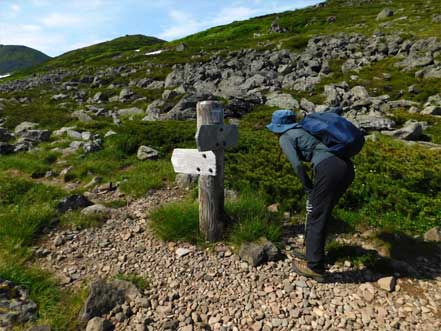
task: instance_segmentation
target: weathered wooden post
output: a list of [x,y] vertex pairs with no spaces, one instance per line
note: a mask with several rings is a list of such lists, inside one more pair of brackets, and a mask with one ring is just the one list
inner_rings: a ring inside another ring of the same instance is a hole
[[224,149],[237,145],[238,137],[238,128],[234,125],[224,125],[224,112],[223,107],[220,103],[213,101],[205,101],[197,104],[197,132],[195,137],[198,146],[198,150],[186,149],[175,149],[173,152],[172,161],[175,171],[188,174],[199,174],[199,225],[200,231],[206,240],[211,241],[219,240],[222,236],[224,224]]
[[[199,225],[200,231],[208,241],[215,241],[220,239],[222,235],[224,222],[224,147],[219,145],[213,147],[218,147],[214,152],[216,160],[216,176],[200,176],[199,181],[199,203],[200,207],[199,214]],[[222,130],[221,125],[224,125],[224,111],[222,106],[218,103],[211,101],[197,103],[197,132],[196,137],[198,137],[202,125],[218,125],[220,130]],[[198,141],[198,147],[201,151],[201,145],[209,140],[205,138],[200,144]],[[218,144],[222,142],[215,142]]]

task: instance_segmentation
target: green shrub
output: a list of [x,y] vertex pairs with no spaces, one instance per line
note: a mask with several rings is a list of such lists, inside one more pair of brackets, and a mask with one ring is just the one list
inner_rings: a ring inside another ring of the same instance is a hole
[[28,267],[18,264],[16,260],[12,261],[3,261],[0,255],[0,278],[9,280],[25,288],[29,291],[30,298],[38,305],[37,322],[38,323],[51,325],[54,330],[74,330],[78,327],[78,315],[83,304],[87,296],[87,291],[78,288],[74,291],[64,290],[63,291],[51,275],[34,267]]
[[96,227],[103,223],[105,219],[99,215],[93,216],[84,215],[79,211],[71,211],[64,214],[60,217],[60,222],[61,226],[69,228],[73,228],[79,230],[92,227]]
[[[237,200],[228,201],[225,207],[226,217],[228,220],[225,235],[225,240],[238,245],[245,241],[254,241],[261,237],[265,237],[273,242],[278,243],[281,237],[281,227],[280,218],[276,215],[269,213],[266,209],[265,199],[251,192],[245,192],[239,196]],[[150,225],[154,232],[163,240],[178,241],[185,241],[195,243],[201,243],[202,239],[199,232],[199,218],[198,203],[189,200],[179,203],[173,203],[162,206],[150,214]]]
[[121,183],[120,186],[121,191],[126,193],[133,197],[139,197],[145,195],[149,190],[162,188],[174,178],[174,173],[170,161],[161,160],[151,161],[148,160],[144,161],[138,161],[131,169],[120,176]]
[[150,285],[149,286],[149,281],[146,277],[135,274],[125,274],[117,273],[119,274],[115,275],[115,279],[128,281],[129,282],[133,283],[138,289],[142,291],[148,289],[149,289]]
[[198,206],[195,202],[189,201],[183,201],[185,202],[172,203],[162,206],[151,213],[150,218],[150,226],[155,234],[160,238],[167,241],[183,241],[195,243],[201,242],[201,238],[199,232],[199,221]]
[[226,212],[232,223],[228,231],[227,237],[230,242],[238,246],[243,242],[249,242],[257,240],[261,237],[265,237],[269,240],[275,243],[279,243],[281,238],[281,227],[280,216],[267,211],[265,200],[257,194],[245,191],[241,193],[238,199],[230,201],[226,203]]

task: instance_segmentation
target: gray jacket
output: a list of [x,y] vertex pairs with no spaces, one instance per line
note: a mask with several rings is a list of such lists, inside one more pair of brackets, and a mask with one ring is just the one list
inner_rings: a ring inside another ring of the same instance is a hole
[[292,165],[295,172],[303,184],[305,190],[308,194],[311,193],[313,186],[311,179],[307,174],[301,161],[311,162],[314,168],[323,160],[335,155],[327,151],[327,147],[315,137],[303,129],[300,125],[296,125],[294,128],[287,131],[280,136],[279,141],[282,150]]

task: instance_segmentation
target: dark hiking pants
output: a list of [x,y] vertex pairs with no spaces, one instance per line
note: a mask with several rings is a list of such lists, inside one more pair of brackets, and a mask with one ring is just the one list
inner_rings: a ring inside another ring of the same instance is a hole
[[317,165],[314,169],[314,186],[310,198],[310,202],[312,205],[312,211],[308,216],[305,235],[306,245],[306,255],[309,268],[315,271],[324,271],[324,250],[326,237],[327,233],[326,229],[333,209],[341,197],[352,182],[354,178],[354,169],[351,161],[334,156],[324,160]]

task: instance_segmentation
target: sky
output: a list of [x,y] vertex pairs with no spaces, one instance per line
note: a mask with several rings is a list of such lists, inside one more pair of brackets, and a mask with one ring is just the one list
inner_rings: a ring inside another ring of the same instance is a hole
[[317,0],[187,0],[76,0],[69,1],[61,0],[0,0],[0,44],[9,45],[23,45],[37,49],[51,56],[56,56],[68,51],[105,41],[128,34],[142,34],[156,37],[170,41],[204,30],[210,27],[227,24],[237,20],[243,20],[251,17],[301,8],[321,2]]

